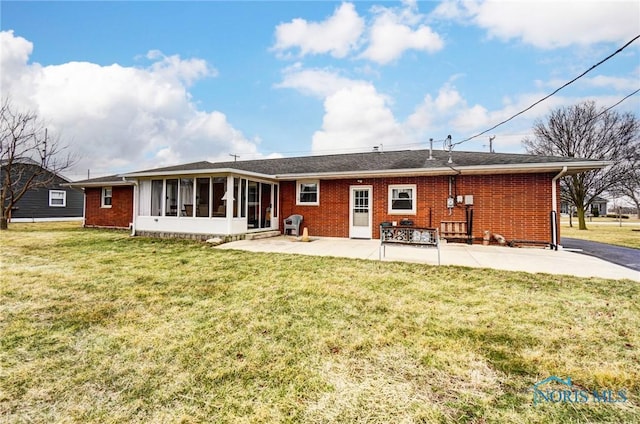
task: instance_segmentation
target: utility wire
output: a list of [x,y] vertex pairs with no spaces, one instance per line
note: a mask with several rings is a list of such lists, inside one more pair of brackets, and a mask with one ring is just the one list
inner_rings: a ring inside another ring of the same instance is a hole
[[612,109],[630,97],[640,92],[640,89],[636,89],[635,91],[629,94],[614,104],[603,110],[597,115],[591,119],[595,119]]
[[522,114],[526,112],[545,100],[554,95],[564,88],[573,83],[594,69],[610,59],[622,51],[638,39],[640,38],[640,34],[639,34],[617,50],[576,77],[555,90],[551,93],[537,101],[528,107],[497,124],[492,127],[477,134],[455,143],[451,146],[455,146],[466,142],[485,134],[510,121]]

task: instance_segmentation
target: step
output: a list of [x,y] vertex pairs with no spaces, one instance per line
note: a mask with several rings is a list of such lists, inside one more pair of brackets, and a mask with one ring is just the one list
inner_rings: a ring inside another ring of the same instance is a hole
[[273,237],[277,237],[281,235],[280,231],[276,230],[269,230],[271,231],[266,231],[253,233],[249,233],[245,234],[245,240],[254,240]]

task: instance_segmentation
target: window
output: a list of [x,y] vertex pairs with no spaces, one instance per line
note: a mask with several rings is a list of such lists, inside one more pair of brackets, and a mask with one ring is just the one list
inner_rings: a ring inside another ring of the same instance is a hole
[[151,180],[151,216],[162,216],[162,207],[163,187],[164,183],[163,180]]
[[106,208],[111,208],[112,204],[112,188],[110,187],[103,187],[102,190],[101,203],[101,207]]
[[196,217],[209,217],[210,213],[209,211],[210,207],[210,178],[196,178],[196,202],[197,206],[196,211]]
[[181,178],[179,182],[179,189],[180,193],[179,200],[179,206],[180,216],[193,217],[194,211],[193,205],[194,205],[193,199],[194,193],[194,182],[192,178]]
[[65,207],[66,205],[66,191],[60,190],[50,190],[49,193],[49,206],[52,207]]
[[[213,197],[212,201],[213,209],[212,207],[213,217],[226,217],[226,205],[225,201],[228,199],[233,200],[235,197],[232,192],[227,194],[227,177],[214,177],[212,187]],[[227,197],[224,197],[226,193]]]
[[166,179],[166,192],[165,199],[166,197],[165,208],[165,216],[178,216],[178,179]]
[[298,181],[296,193],[297,205],[319,205],[319,180],[313,181]]
[[416,209],[415,199],[416,191],[416,185],[389,185],[389,191],[388,214],[416,214]]

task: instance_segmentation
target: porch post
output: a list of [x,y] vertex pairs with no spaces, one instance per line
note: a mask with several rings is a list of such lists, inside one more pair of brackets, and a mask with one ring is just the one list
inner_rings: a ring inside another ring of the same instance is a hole
[[238,193],[234,193],[233,179],[233,175],[227,175],[226,186],[226,192],[230,198],[226,202],[226,215],[225,213],[226,221],[226,235],[231,235],[233,230],[233,202]]

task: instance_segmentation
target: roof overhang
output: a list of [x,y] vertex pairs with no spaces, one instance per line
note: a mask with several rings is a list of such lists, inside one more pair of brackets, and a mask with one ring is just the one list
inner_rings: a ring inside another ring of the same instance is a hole
[[135,181],[121,179],[119,180],[114,180],[94,181],[82,182],[82,181],[63,184],[65,186],[83,188],[101,187],[118,186],[131,186],[135,185]]
[[234,174],[265,179],[276,179],[277,177],[273,175],[254,172],[231,168],[209,168],[205,169],[181,170],[158,172],[151,171],[123,174],[124,177],[129,178],[150,178],[164,176],[184,176],[220,174]]
[[465,166],[457,166],[453,164],[446,167],[398,169],[391,170],[335,172],[321,173],[295,173],[274,175],[277,180],[307,179],[335,179],[358,178],[400,177],[415,176],[470,175],[521,173],[557,173],[567,167],[566,175],[570,175],[595,169],[600,169],[613,164],[608,161],[586,161],[584,162],[566,162],[527,164],[512,164]]

